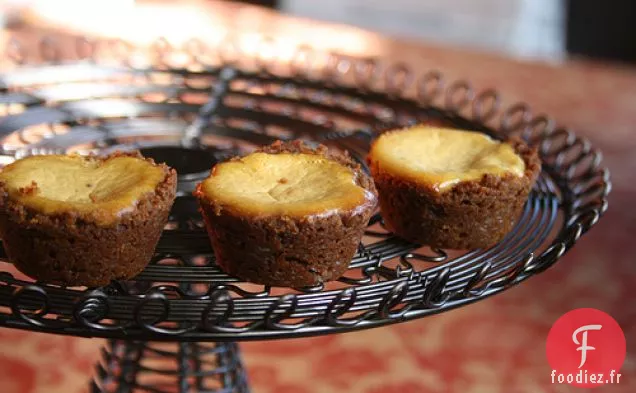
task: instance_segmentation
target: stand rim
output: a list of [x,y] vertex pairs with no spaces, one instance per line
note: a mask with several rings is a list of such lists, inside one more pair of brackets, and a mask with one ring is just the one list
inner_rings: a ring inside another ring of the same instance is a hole
[[[378,214],[373,220],[378,241],[360,249],[351,266],[362,277],[340,279],[341,288],[318,287],[289,290],[276,296],[276,289],[246,290],[239,281],[226,276],[208,260],[205,269],[190,264],[171,268],[161,262],[175,255],[205,252],[206,237],[200,228],[164,232],[157,259],[137,279],[136,288],[125,282],[98,289],[77,290],[19,280],[6,271],[0,272],[0,305],[10,310],[0,313],[0,326],[76,336],[159,341],[237,341],[303,337],[359,330],[412,320],[463,306],[504,291],[553,266],[607,210],[607,197],[611,188],[608,170],[601,166],[600,153],[569,130],[555,127],[552,120],[544,116],[533,117],[527,104],[517,104],[501,111],[499,93],[490,89],[475,95],[468,81],[456,81],[442,94],[442,74],[428,72],[416,83],[417,101],[405,93],[414,75],[406,65],[393,65],[384,70],[384,90],[368,89],[366,80],[353,87],[334,77],[313,80],[297,75],[282,76],[260,70],[252,71],[226,64],[197,71],[162,66],[139,69],[100,66],[86,63],[73,63],[47,66],[2,75],[0,82],[5,87],[0,103],[24,105],[26,111],[0,120],[0,135],[20,135],[31,123],[68,126],[70,132],[28,143],[20,150],[2,149],[4,157],[46,153],[70,137],[92,135],[91,121],[98,118],[100,131],[110,138],[120,129],[104,120],[111,116],[123,118],[134,132],[144,132],[138,123],[151,111],[165,115],[159,124],[168,128],[164,136],[179,135],[177,124],[199,124],[203,136],[212,133],[258,144],[276,137],[249,127],[260,126],[264,115],[269,122],[304,126],[313,140],[347,149],[359,160],[367,148],[375,126],[385,121],[396,126],[423,117],[447,121],[458,127],[475,129],[495,136],[516,135],[539,147],[545,167],[515,231],[494,249],[466,253],[449,261],[445,250],[427,250],[430,254],[417,253],[420,247],[382,233]],[[99,81],[113,73],[134,76],[168,75],[174,83],[158,89],[175,91],[174,100],[156,103],[137,100],[128,107],[116,107],[124,97],[153,90],[151,78],[140,86],[124,85],[91,99],[66,100],[56,96],[55,83],[63,74],[75,82],[84,75]],[[369,129],[348,129],[318,115],[304,119],[297,114],[265,109],[259,106],[270,101],[318,110],[329,110],[334,117],[347,115],[349,119],[374,119]],[[225,104],[212,109],[183,101],[182,91],[197,93],[208,90],[207,103],[234,95],[244,101],[237,108]],[[207,89],[193,88],[183,81],[203,77],[213,80]],[[171,285],[149,284],[162,281],[163,273],[182,276]],[[249,122],[238,126],[214,123],[234,116]],[[54,82],[48,90],[38,87],[29,78]],[[191,295],[191,285],[204,283],[207,290]],[[231,87],[236,80],[248,87]],[[316,93],[302,97],[303,90]],[[387,107],[392,114],[381,113]],[[386,264],[395,259],[395,267]],[[493,126],[496,117],[501,123]]]

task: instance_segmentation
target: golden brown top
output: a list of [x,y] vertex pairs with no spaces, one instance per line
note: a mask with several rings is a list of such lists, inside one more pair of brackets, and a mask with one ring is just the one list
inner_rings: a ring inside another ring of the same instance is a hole
[[369,155],[369,161],[374,168],[431,186],[438,191],[446,191],[462,181],[478,180],[485,174],[499,175],[510,174],[520,177],[524,176],[525,166],[523,159],[516,153],[511,145],[497,141],[482,133],[444,128],[425,126],[416,126],[410,128],[386,132],[375,140]]
[[141,158],[126,156],[116,156],[105,159],[75,155],[32,156],[18,160],[4,168],[0,174],[0,180],[4,185],[10,199],[38,212],[48,215],[64,213],[76,213],[93,219],[97,224],[106,225],[113,223],[123,214],[134,209],[138,200],[145,194],[155,192],[156,187],[166,178],[163,168]]
[[240,214],[259,215],[277,215],[300,216],[323,214],[334,211],[354,209],[367,201],[366,189],[356,184],[356,173],[350,168],[321,155],[300,153],[288,153],[270,154],[262,152],[255,152],[240,159],[222,163],[215,166],[211,174],[201,185],[199,191],[208,199],[224,207]]

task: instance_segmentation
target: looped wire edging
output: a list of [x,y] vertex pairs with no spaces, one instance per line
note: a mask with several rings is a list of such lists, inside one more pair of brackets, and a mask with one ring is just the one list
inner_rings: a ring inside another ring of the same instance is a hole
[[[428,315],[453,306],[455,300],[473,301],[505,289],[551,266],[598,220],[607,208],[607,195],[611,187],[608,170],[601,167],[601,156],[588,142],[566,129],[555,127],[553,120],[543,115],[533,117],[529,105],[520,103],[501,111],[502,99],[495,90],[487,89],[475,95],[472,86],[464,81],[454,82],[446,90],[442,73],[431,71],[417,78],[405,64],[395,63],[382,70],[383,63],[373,61],[366,74],[358,74],[359,85],[340,84],[348,76],[355,76],[357,59],[341,55],[333,55],[334,61],[324,67],[330,79],[321,84],[305,75],[299,80],[270,75],[263,58],[255,75],[241,72],[256,81],[280,83],[283,87],[266,86],[264,90],[271,99],[309,101],[311,97],[303,95],[303,83],[315,89],[338,89],[341,95],[329,97],[333,100],[359,93],[361,109],[382,91],[386,92],[379,102],[396,102],[414,112],[431,109],[451,118],[472,109],[472,120],[481,124],[500,116],[500,132],[505,135],[518,135],[539,147],[547,171],[563,195],[552,195],[551,185],[536,192],[543,198],[560,198],[560,207],[566,215],[566,223],[546,250],[515,255],[514,269],[501,272],[495,261],[484,261],[468,270],[461,285],[456,284],[454,267],[444,250],[433,250],[433,255],[404,246],[399,253],[384,255],[361,246],[358,275],[341,278],[344,289],[330,290],[328,285],[297,289],[298,294],[272,296],[269,288],[251,292],[229,282],[222,286],[212,286],[205,296],[194,297],[176,287],[155,288],[135,299],[130,320],[108,325],[112,313],[123,311],[119,299],[102,291],[80,292],[72,312],[73,324],[95,335],[114,335],[140,330],[151,337],[162,339],[185,336],[212,337],[257,337],[271,335],[285,337],[316,328],[323,332],[343,331],[361,326],[410,319],[414,315]],[[11,300],[11,308],[14,318],[40,329],[50,329],[58,324],[46,317],[56,303],[46,287],[24,285],[14,280],[8,287],[17,287]],[[328,140],[336,144],[352,134],[338,128],[324,116],[314,116],[312,123],[330,132]],[[390,245],[396,240],[390,232],[368,231],[367,235]],[[208,48],[185,49],[194,62],[207,57]],[[187,321],[176,318],[182,304],[188,304],[194,316]],[[168,43],[155,51],[159,58],[167,58],[174,49]],[[407,95],[412,80],[415,84],[414,98]],[[301,57],[316,56],[315,52],[309,47]],[[162,61],[160,71],[171,71],[170,65]],[[301,70],[289,63],[294,75],[304,74]],[[391,257],[397,257],[397,266],[385,264]],[[85,51],[85,58],[94,59],[94,51]],[[435,102],[446,102],[447,110],[438,107]],[[352,113],[352,109],[342,106],[338,110]],[[121,61],[131,53],[124,49]],[[328,105],[327,100],[311,102]],[[118,296],[136,296],[129,292]],[[432,270],[418,270],[424,265]],[[60,319],[60,326],[68,320]],[[288,119],[296,115],[290,112]]]

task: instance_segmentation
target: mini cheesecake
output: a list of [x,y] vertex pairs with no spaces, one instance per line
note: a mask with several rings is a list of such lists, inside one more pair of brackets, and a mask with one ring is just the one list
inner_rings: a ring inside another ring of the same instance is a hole
[[377,203],[376,191],[371,179],[348,156],[331,153],[323,145],[314,150],[299,141],[284,143],[278,142],[242,157],[237,157],[217,165],[212,170],[210,176],[197,187],[195,194],[199,201],[218,264],[228,273],[251,282],[274,286],[304,287],[339,278],[348,267]]
[[4,168],[0,174],[0,233],[8,258],[20,271],[40,281],[70,286],[103,286],[113,280],[130,278],[141,272],[150,260],[168,216],[176,191],[176,172],[164,165],[159,165],[136,154],[115,154],[105,157],[70,155],[53,155],[33,156],[18,160]]
[[540,163],[536,150],[530,148],[520,140],[498,141],[482,133],[423,125],[402,129],[385,131],[375,140],[367,158],[379,195],[381,212],[386,226],[397,235],[410,241],[439,248],[470,249],[489,247],[501,240],[512,228],[521,213],[532,186],[540,171]]

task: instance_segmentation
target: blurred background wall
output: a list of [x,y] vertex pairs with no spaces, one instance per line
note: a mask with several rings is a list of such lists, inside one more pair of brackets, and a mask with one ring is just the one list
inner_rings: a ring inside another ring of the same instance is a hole
[[[255,4],[296,16],[356,26],[385,35],[440,44],[505,54],[513,57],[557,61],[574,55],[600,59],[636,63],[636,0],[390,0],[225,0],[229,2]],[[173,5],[196,2],[192,0],[0,0],[0,25],[5,14],[1,12],[11,6],[37,5],[39,9],[55,15],[62,10],[67,13],[72,9],[77,15],[81,9],[99,8],[101,12],[116,11],[120,15],[135,4],[161,3]],[[143,28],[136,28],[136,34],[143,34]],[[219,0],[198,0],[212,3]]]
[[280,8],[286,12],[308,17],[354,25],[386,34],[414,39],[421,39],[442,44],[450,44],[509,53],[518,56],[558,58],[564,54],[565,49],[563,1],[559,0],[364,0],[280,0]]
[[636,1],[631,0],[399,0],[249,0],[244,2],[275,8],[284,12],[305,17],[353,25],[384,34],[395,36],[498,52],[520,57],[547,60],[559,60],[571,55],[578,55],[594,58],[636,63]]

